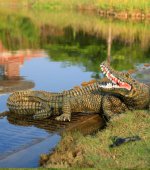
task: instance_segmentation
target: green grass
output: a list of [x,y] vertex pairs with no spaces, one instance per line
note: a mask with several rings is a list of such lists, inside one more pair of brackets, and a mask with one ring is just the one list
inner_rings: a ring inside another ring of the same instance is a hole
[[21,2],[18,0],[13,0],[15,1],[9,0],[5,1],[5,3],[4,2],[3,0],[0,0],[0,4],[7,4],[14,2],[15,4],[19,4],[19,6],[31,6],[37,9],[46,9],[50,11],[53,10],[68,9],[75,8],[94,9],[100,9],[107,10],[122,11],[134,12],[140,11],[146,13],[150,13],[150,0],[43,0],[21,0]]
[[[78,132],[72,134],[68,133],[63,136],[63,138],[56,149],[52,155],[48,155],[47,158],[48,160],[44,167],[53,167],[57,168],[62,167],[60,168],[68,167],[85,168],[108,169],[120,169],[124,168],[135,169],[147,169],[150,165],[150,149],[149,151],[150,145],[150,113],[147,111],[131,111],[114,118],[111,120],[106,129],[100,131],[96,134],[91,136],[84,136]],[[132,136],[136,135],[140,136],[142,140],[134,142],[127,143],[115,148],[111,148],[108,146],[112,143],[111,138],[114,136],[125,137]]]
[[[0,168],[2,170],[45,170],[45,168],[41,168],[37,167],[39,168]],[[53,168],[50,168],[50,170],[53,170]]]
[[134,11],[138,10],[148,12],[150,12],[150,0],[108,0],[102,1],[104,0],[98,0],[98,6],[103,9],[113,9],[117,11]]
[[35,7],[38,7],[42,9],[48,9],[73,8],[77,8],[98,9],[109,10],[113,10],[118,12],[119,11],[126,11],[131,12],[135,11],[135,12],[139,11],[143,12],[148,13],[150,12],[150,0],[104,0],[83,0],[52,0],[54,1],[49,0],[45,0],[45,1],[40,0],[35,3]]

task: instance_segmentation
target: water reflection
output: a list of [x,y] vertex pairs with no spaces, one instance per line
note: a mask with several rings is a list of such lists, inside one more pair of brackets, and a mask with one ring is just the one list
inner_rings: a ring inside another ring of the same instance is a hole
[[[73,113],[72,115],[71,122],[63,122],[55,120],[56,116],[51,116],[50,118],[41,120],[34,120],[31,115],[27,117],[25,116],[19,116],[8,112],[4,112],[3,115],[7,115],[7,119],[11,125],[23,126],[28,127],[33,126],[38,128],[43,129],[50,133],[56,133],[61,134],[64,130],[67,131],[67,130],[71,131],[80,130],[81,133],[86,134],[92,133],[103,127],[105,123],[101,117],[97,114],[91,113],[93,114],[87,113]],[[93,122],[93,126],[89,126],[92,125]]]
[[0,73],[1,79],[3,78],[1,77],[8,79],[14,79],[15,77],[19,78],[20,74],[20,68],[24,63],[27,60],[31,60],[33,58],[42,57],[44,56],[45,58],[44,52],[40,50],[30,50],[32,49],[24,50],[10,51],[4,48],[4,47],[1,41],[0,42]]
[[5,48],[2,43],[2,41],[0,41],[0,94],[5,93],[9,93],[14,91],[31,89],[32,88],[35,86],[34,82],[25,80],[23,79],[25,78],[20,75],[20,70],[22,66],[25,62],[30,60],[34,58],[45,57],[45,53],[41,50],[24,50],[10,51]]
[[80,13],[70,12],[70,11],[62,13],[48,13],[44,12],[38,14],[38,20],[36,19],[37,14],[36,11],[29,12],[28,10],[29,14],[25,13],[26,12],[17,15],[14,11],[11,15],[5,13],[5,17],[2,15],[0,18],[5,23],[5,27],[0,25],[0,28],[2,31],[0,35],[2,41],[8,49],[12,50],[16,49],[25,48],[39,48],[46,49],[48,52],[51,60],[56,61],[63,61],[65,66],[72,64],[79,65],[84,67],[86,71],[93,71],[93,77],[98,77],[98,70],[97,63],[99,63],[108,57],[112,64],[116,69],[123,70],[127,70],[133,68],[135,63],[139,63],[150,62],[150,57],[149,53],[150,49],[150,24],[147,22],[141,22],[135,23],[132,21],[126,22],[114,20],[110,20],[102,19],[95,15],[84,15]]
[[4,94],[11,93],[15,91],[24,90],[32,89],[33,88],[35,84],[31,81],[21,80],[0,80],[0,94]]
[[57,61],[64,61],[67,67],[69,64],[82,65],[86,70],[87,71],[91,71],[95,73],[97,75],[99,71],[97,66],[98,64],[96,63],[100,63],[107,58],[111,63],[113,67],[117,70],[127,70],[132,68],[133,69],[135,64],[138,63],[150,62],[150,57],[148,53],[149,49],[143,49],[141,48],[138,40],[136,41],[135,39],[134,43],[122,42],[119,37],[114,37],[112,33],[112,26],[110,25],[108,32],[105,39],[87,33],[82,30],[79,31],[74,33],[74,32],[73,28],[69,27],[65,28],[64,31],[64,35],[61,39],[60,37],[53,38],[53,43],[46,45],[45,43],[45,47],[48,51],[49,55],[50,55],[52,60]]

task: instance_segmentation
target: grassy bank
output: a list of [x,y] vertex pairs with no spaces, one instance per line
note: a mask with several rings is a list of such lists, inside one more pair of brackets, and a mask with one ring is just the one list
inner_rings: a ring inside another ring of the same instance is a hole
[[[57,168],[74,167],[78,167],[103,169],[130,168],[130,169],[135,168],[142,168],[147,169],[150,165],[149,161],[150,159],[149,151],[150,145],[150,125],[149,127],[150,119],[150,115],[148,111],[134,111],[132,112],[128,112],[112,119],[105,130],[99,131],[96,135],[90,136],[84,136],[77,132],[73,134],[65,134],[63,138],[56,149],[52,155],[43,155],[41,158],[41,162],[44,163],[43,167],[53,167]],[[113,136],[126,137],[130,136],[134,136],[137,135],[142,139],[139,141],[127,143],[115,148],[111,148],[108,146],[112,143],[111,139]]]
[[[148,0],[114,0],[80,0],[48,0],[42,1],[44,0],[39,0],[36,2],[42,5],[42,4],[45,4],[57,7],[55,6],[63,5],[70,8],[85,6],[86,7],[96,8],[107,10],[124,11],[128,11],[141,10],[146,12],[150,12],[150,1]],[[46,5],[45,6],[46,8]]]
[[8,0],[4,2],[5,1],[0,0],[0,5],[4,6],[10,4],[12,4],[20,7],[21,6],[26,6],[30,8],[43,9],[41,10],[46,9],[50,11],[57,10],[57,11],[67,9],[73,9],[93,11],[100,14],[101,15],[108,16],[110,15],[119,18],[140,18],[150,18],[150,1],[148,0],[104,0],[56,0],[22,0],[21,2],[18,0]]
[[73,0],[52,0],[54,1],[49,0],[41,1],[43,0],[38,0],[37,2],[33,4],[33,7],[40,9],[56,10],[67,9],[65,8],[83,10],[94,11],[99,14],[105,16],[113,16],[117,18],[134,18],[138,19],[143,18],[150,18],[150,1],[148,0],[122,0],[97,0]]

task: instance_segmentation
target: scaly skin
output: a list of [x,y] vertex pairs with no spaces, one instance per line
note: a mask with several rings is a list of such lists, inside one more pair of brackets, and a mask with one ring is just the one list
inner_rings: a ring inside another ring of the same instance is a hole
[[150,105],[150,88],[146,85],[135,80],[131,78],[129,74],[116,71],[110,67],[108,63],[104,62],[100,65],[103,72],[108,77],[107,81],[97,81],[93,83],[88,84],[87,86],[62,92],[63,93],[52,93],[44,91],[24,91],[16,92],[10,95],[7,102],[8,107],[12,113],[23,115],[21,114],[28,115],[33,115],[33,119],[42,119],[50,117],[52,115],[58,115],[55,120],[64,121],[71,121],[71,113],[75,112],[98,113],[102,114],[106,118],[108,119],[114,115],[119,114],[127,110],[138,109],[147,109]]

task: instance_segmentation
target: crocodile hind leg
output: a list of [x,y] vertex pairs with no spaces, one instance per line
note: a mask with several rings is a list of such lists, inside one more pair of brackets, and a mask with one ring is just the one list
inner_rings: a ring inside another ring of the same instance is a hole
[[38,111],[35,111],[35,114],[33,116],[34,119],[42,119],[50,117],[52,115],[52,111],[50,109],[48,104],[40,99],[41,98],[37,98],[33,96],[30,96],[31,99],[32,97],[32,101],[34,97],[34,101],[39,102],[41,106],[39,110],[38,108]]
[[52,114],[52,112],[50,110],[42,109],[38,111],[33,115],[33,117],[35,120],[39,120],[47,118],[51,116]]
[[64,99],[63,103],[63,107],[62,108],[63,114],[61,114],[61,115],[56,117],[55,119],[59,121],[71,121],[71,108],[70,103],[68,99]]
[[108,120],[115,115],[118,114],[125,112],[127,110],[128,110],[127,106],[118,98],[114,96],[111,96],[107,95],[103,97],[102,102],[103,113],[104,115],[107,119]]

